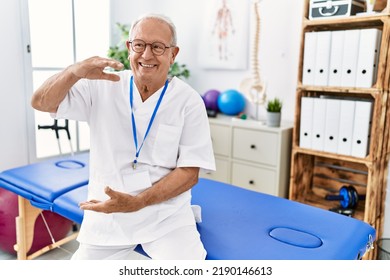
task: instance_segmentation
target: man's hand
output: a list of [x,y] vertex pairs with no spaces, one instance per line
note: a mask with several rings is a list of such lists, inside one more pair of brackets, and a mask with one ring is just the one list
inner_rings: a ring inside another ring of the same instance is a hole
[[31,102],[32,107],[41,111],[55,113],[57,110],[59,105],[65,97],[70,89],[76,82],[82,78],[93,79],[102,79],[116,82],[120,80],[119,76],[113,73],[108,73],[103,70],[107,67],[110,67],[116,70],[119,70],[123,68],[123,64],[115,60],[106,58],[97,57],[93,57],[74,64],[70,66],[46,80],[35,92],[32,97]]
[[123,64],[115,60],[106,58],[99,57],[95,56],[87,59],[83,61],[76,63],[68,68],[70,72],[78,78],[95,79],[101,79],[113,81],[119,81],[119,76],[113,73],[108,73],[104,71],[106,67],[110,67],[116,70],[120,70],[123,68]]
[[198,182],[199,167],[181,167],[175,169],[162,179],[152,185],[152,187],[148,188],[135,196],[112,190],[108,185],[105,189],[105,193],[111,198],[105,201],[101,201],[93,200],[81,203],[80,204],[80,208],[84,210],[90,210],[103,213],[126,212],[135,212],[147,206],[157,204],[177,196],[190,189]]
[[139,197],[116,191],[112,190],[108,185],[105,189],[105,193],[111,198],[109,200],[103,201],[92,200],[85,202],[80,203],[79,205],[82,210],[88,210],[105,213],[107,214],[111,213],[122,212],[122,213],[127,212],[134,212],[139,210],[145,206],[143,202]]

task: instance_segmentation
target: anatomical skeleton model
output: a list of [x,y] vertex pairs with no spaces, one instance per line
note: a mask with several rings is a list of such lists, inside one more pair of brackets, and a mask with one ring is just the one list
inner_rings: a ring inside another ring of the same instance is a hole
[[259,4],[260,0],[253,0],[253,9],[255,17],[255,27],[253,30],[253,38],[251,56],[251,77],[243,80],[240,85],[240,90],[256,107],[256,115],[255,119],[258,120],[258,106],[265,103],[266,99],[266,87],[261,79],[258,54],[259,54],[260,23]]

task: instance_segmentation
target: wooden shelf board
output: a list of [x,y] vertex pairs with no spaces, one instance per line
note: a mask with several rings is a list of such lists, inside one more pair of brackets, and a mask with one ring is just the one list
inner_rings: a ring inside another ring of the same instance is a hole
[[382,89],[378,89],[374,87],[372,88],[357,88],[335,87],[324,87],[314,86],[298,85],[297,90],[306,91],[318,92],[323,94],[327,93],[348,94],[354,94],[364,96],[370,96],[374,97],[378,95],[383,94],[383,90]]
[[369,157],[364,158],[360,158],[349,156],[338,154],[329,153],[325,152],[308,149],[306,149],[295,146],[294,148],[293,146],[293,153],[298,153],[316,156],[330,158],[328,159],[333,159],[350,162],[363,164],[367,166],[371,166],[372,162]]
[[315,19],[311,20],[306,18],[303,19],[303,28],[305,29],[322,30],[342,28],[365,28],[379,26],[383,25],[383,22],[390,18],[388,13],[377,13],[377,14],[366,16],[361,15],[361,16],[338,17],[323,19]]

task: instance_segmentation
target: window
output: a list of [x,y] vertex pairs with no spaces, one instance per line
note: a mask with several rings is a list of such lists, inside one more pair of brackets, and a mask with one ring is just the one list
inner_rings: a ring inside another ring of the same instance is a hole
[[[32,78],[33,90],[37,89],[46,79],[77,61],[96,55],[105,57],[109,46],[109,0],[28,0],[28,9],[31,50]],[[86,123],[68,121],[68,128],[71,138],[69,142],[65,128],[66,120],[59,120],[57,125],[64,128],[59,130],[59,135],[57,139],[55,131],[49,128],[54,125],[54,120],[46,113],[34,111],[35,124],[35,140],[36,158],[40,158],[80,151],[89,150],[89,129]]]

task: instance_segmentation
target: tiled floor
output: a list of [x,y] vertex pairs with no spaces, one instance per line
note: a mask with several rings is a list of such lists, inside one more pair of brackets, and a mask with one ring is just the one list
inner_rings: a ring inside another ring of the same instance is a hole
[[[78,246],[78,242],[76,241],[71,241],[61,246],[61,248],[57,248],[46,253],[38,257],[37,258],[37,259],[42,260],[66,260],[70,259],[73,253],[77,248]],[[0,260],[14,260],[17,258],[16,256],[0,250]]]
[[[57,248],[46,253],[36,258],[38,260],[69,260],[78,247],[78,243],[75,239],[61,246],[61,248]],[[17,258],[16,256],[0,250],[0,261],[3,260],[16,260]],[[134,251],[134,255],[132,259],[137,260],[147,260],[147,258],[135,252]]]

